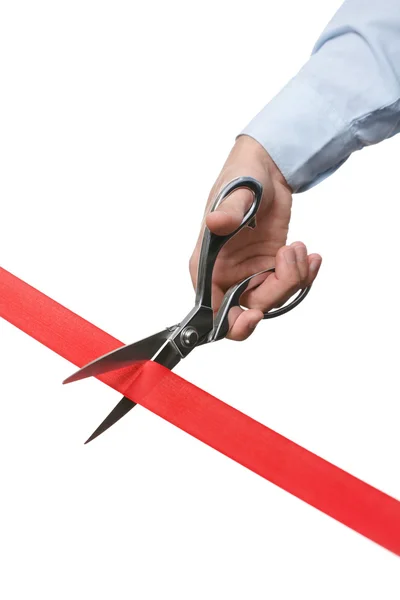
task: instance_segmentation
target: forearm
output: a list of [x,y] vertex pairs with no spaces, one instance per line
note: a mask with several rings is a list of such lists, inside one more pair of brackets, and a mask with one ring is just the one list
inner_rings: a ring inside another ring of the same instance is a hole
[[293,191],[298,192],[308,189],[334,172],[353,152],[371,144],[375,144],[398,133],[400,129],[400,0],[346,0],[319,38],[310,59],[293,79],[285,87],[249,124],[242,132],[258,141],[273,159]]

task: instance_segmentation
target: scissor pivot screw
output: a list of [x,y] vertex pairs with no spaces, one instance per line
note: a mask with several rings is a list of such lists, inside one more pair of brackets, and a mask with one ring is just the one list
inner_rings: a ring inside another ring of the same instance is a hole
[[192,327],[187,327],[182,331],[180,336],[182,345],[189,348],[189,347],[193,347],[197,342],[199,338],[198,332]]

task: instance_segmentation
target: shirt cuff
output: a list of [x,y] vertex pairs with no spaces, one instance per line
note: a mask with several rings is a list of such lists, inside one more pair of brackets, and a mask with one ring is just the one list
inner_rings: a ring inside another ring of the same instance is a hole
[[328,100],[318,92],[311,79],[305,81],[297,76],[289,82],[247,126],[239,135],[247,135],[253,138],[263,146],[276,164],[294,192],[302,192],[317,184],[338,169],[357,148],[357,143],[351,132],[351,128],[337,113]]

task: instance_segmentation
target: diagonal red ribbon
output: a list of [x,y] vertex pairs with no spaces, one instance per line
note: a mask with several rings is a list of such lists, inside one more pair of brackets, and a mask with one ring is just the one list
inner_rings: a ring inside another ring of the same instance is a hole
[[[146,362],[137,367],[120,370],[99,377],[102,381],[181,429],[306,502],[396,554],[400,556],[400,502],[333,465],[216,398],[154,362]],[[122,343],[6,271],[0,268],[0,316],[79,367],[99,356],[120,346]]]

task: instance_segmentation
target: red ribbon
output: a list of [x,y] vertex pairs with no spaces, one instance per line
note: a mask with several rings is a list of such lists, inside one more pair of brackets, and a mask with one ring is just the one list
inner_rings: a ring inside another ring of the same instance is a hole
[[[400,556],[400,502],[333,465],[195,386],[156,363],[150,361],[137,366],[127,368],[98,377],[102,381],[176,426],[297,497],[391,551]],[[0,268],[0,316],[79,367],[99,356],[122,345],[122,343],[6,271]]]

